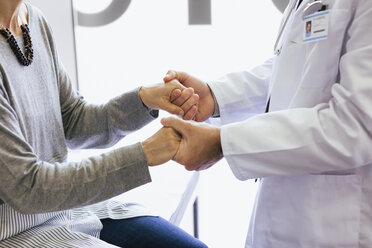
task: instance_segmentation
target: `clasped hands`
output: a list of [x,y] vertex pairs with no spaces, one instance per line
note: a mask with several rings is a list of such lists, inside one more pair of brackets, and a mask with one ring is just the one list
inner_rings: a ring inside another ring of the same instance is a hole
[[146,88],[146,87],[141,88],[140,93],[141,99],[146,106],[153,109],[162,109],[176,115],[180,116],[184,120],[174,117],[163,118],[161,122],[164,127],[142,143],[143,148],[148,161],[149,166],[153,166],[162,164],[172,159],[177,162],[185,166],[186,170],[200,170],[208,168],[217,162],[223,157],[220,139],[220,128],[201,122],[206,120],[214,113],[214,99],[208,85],[200,80],[182,72],[169,71],[164,78],[164,84]]

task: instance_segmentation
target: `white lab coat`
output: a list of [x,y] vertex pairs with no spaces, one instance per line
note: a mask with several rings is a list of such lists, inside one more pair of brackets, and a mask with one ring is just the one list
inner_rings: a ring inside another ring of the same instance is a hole
[[[210,84],[219,105],[222,125],[221,138],[223,153],[235,176],[241,180],[256,178],[262,178],[258,192],[245,247],[264,248],[372,248],[372,0],[322,0],[329,5],[330,14],[328,39],[303,45],[303,28],[302,12],[309,0],[304,0],[297,10],[293,12],[284,31],[282,52],[261,66],[247,72],[229,74],[220,80]],[[271,96],[270,113],[263,114],[269,95]]]

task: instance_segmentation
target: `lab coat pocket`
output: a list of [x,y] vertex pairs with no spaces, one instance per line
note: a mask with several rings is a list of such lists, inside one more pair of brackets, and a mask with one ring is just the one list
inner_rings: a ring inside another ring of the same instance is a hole
[[262,206],[257,206],[257,215],[255,219],[255,233],[253,239],[254,247],[296,248],[301,247],[334,248],[334,247],[353,248],[358,247],[358,238],[360,207],[361,187],[361,179],[356,175],[305,175],[301,176],[268,178],[263,180],[260,191],[262,197],[260,200]]
[[303,65],[302,81],[303,83],[301,87],[309,88],[314,87],[325,87],[336,82],[339,69],[339,62],[342,54],[342,50],[344,43],[345,35],[349,21],[351,11],[343,9],[329,9],[328,30],[327,39],[310,42],[304,42],[303,40],[304,24],[300,34],[298,34],[296,42],[301,43],[306,58]]

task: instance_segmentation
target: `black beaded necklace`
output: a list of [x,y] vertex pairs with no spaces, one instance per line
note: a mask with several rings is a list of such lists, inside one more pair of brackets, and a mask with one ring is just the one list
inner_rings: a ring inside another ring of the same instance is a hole
[[0,34],[5,38],[13,52],[17,58],[20,63],[25,66],[29,66],[32,63],[33,59],[33,51],[29,28],[27,24],[23,24],[19,26],[22,30],[24,43],[24,54],[21,50],[14,36],[8,28],[4,28],[0,29]]

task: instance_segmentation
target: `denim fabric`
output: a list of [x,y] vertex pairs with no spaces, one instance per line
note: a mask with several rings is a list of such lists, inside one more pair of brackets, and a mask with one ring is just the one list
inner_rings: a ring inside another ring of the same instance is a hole
[[118,220],[106,219],[101,220],[103,227],[100,235],[100,239],[114,245],[127,248],[144,248],[148,247],[155,248],[159,247],[164,248],[206,248],[207,246],[203,243],[190,235],[183,230],[160,217],[154,217],[146,216],[144,217],[138,217],[127,219]]

